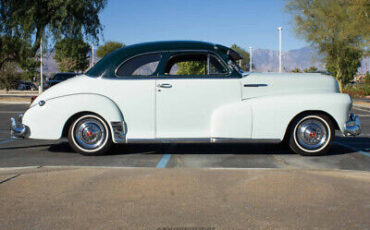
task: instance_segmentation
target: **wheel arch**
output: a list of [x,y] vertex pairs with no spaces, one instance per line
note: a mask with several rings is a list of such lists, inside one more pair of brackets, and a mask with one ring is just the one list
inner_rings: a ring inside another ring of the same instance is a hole
[[327,116],[331,121],[334,126],[334,130],[340,130],[338,123],[331,114],[321,110],[307,110],[302,112],[301,112],[294,116],[289,123],[285,131],[283,142],[285,142],[289,136],[289,131],[292,127],[293,126],[295,121],[300,117],[306,115],[310,115],[314,114],[323,115]]
[[68,136],[68,132],[70,127],[75,120],[80,117],[86,115],[91,114],[97,116],[103,120],[106,123],[110,133],[112,134],[112,131],[109,122],[100,115],[94,112],[88,111],[80,111],[82,112],[78,112],[69,117],[65,123],[62,130],[62,137],[66,137]]

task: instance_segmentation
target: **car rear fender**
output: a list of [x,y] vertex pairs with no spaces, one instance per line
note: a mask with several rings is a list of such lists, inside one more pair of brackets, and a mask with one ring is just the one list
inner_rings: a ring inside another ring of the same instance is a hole
[[29,128],[29,138],[36,139],[42,139],[55,140],[61,138],[65,124],[70,120],[70,118],[80,113],[93,113],[98,115],[104,119],[110,127],[110,131],[112,132],[111,122],[123,122],[124,118],[120,109],[111,99],[103,95],[87,93],[81,94],[74,94],[57,97],[46,100],[44,105],[40,106],[39,104],[32,106],[24,115],[23,120],[23,124]]

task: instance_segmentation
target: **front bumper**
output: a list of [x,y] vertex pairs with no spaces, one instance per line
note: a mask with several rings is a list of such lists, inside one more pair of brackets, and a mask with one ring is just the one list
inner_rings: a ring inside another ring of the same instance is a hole
[[345,125],[344,135],[347,136],[358,136],[361,132],[361,127],[359,117],[351,113],[348,120]]
[[18,120],[12,117],[11,118],[11,126],[10,130],[11,138],[16,139],[25,138],[27,134],[28,130],[28,127],[22,124],[22,122],[23,114],[19,114]]

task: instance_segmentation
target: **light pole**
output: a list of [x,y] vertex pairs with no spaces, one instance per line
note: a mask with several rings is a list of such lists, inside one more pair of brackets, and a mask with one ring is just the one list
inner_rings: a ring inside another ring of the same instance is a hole
[[91,47],[91,68],[94,64],[94,45],[92,42]]
[[42,42],[42,38],[41,36],[40,47],[40,82],[39,93],[42,93],[43,91],[43,57]]
[[281,74],[282,70],[282,27],[278,27],[279,33],[279,71]]
[[252,50],[253,52],[252,47],[249,47],[250,53],[250,64],[249,62],[250,66],[250,72],[252,72],[253,57],[253,55]]

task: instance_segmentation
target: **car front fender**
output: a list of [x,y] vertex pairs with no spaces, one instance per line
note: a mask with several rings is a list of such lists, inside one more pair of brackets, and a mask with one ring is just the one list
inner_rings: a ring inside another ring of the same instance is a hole
[[255,139],[266,138],[283,139],[290,122],[298,115],[305,112],[322,112],[328,114],[334,121],[343,133],[345,124],[348,117],[349,111],[351,108],[351,99],[347,94],[335,93],[303,93],[301,94],[291,94],[254,98],[246,100],[244,101],[252,107],[253,125],[253,129],[252,138]]

